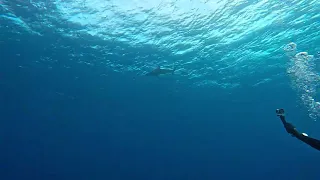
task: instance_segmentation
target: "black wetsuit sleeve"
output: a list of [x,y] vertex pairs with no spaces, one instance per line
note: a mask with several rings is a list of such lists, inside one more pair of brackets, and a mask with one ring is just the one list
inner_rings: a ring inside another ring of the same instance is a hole
[[293,135],[295,136],[295,137],[300,140],[304,142],[314,148],[320,151],[320,140],[315,139],[304,135],[302,133],[298,133]]
[[[319,140],[306,136],[299,132],[295,129],[292,131],[290,131],[293,136],[307,144],[316,149],[320,151],[320,140]],[[286,121],[284,116],[280,116],[280,118],[284,126],[286,127],[287,122]]]

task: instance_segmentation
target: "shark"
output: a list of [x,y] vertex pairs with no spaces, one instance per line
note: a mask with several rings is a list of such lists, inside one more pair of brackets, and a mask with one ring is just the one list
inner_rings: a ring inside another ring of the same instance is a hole
[[174,73],[176,69],[175,67],[172,69],[160,68],[160,66],[156,66],[158,67],[156,68],[150,72],[149,72],[144,75],[149,76],[158,76],[168,74],[174,74]]

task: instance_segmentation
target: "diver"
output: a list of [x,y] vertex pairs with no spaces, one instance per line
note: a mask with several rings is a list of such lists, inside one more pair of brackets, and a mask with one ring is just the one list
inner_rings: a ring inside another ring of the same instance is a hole
[[318,150],[320,150],[320,140],[315,139],[310,137],[305,133],[302,133],[298,132],[296,128],[291,124],[287,122],[286,123],[284,109],[277,109],[276,112],[277,116],[279,116],[287,132],[298,139],[312,147]]

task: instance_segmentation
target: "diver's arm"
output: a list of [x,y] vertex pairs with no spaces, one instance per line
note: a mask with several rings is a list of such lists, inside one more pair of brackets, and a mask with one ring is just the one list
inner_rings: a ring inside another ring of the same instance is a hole
[[285,116],[281,115],[279,115],[279,117],[285,127],[286,122],[287,123],[285,119]]
[[291,134],[293,136],[305,143],[318,150],[320,150],[320,140],[318,140],[314,138],[309,137],[307,134],[299,132],[294,126],[289,123],[286,122],[285,119],[280,117],[280,118],[283,123],[285,127],[287,132]]
[[298,139],[314,148],[318,150],[320,150],[320,140],[315,139],[310,137],[306,134],[305,133],[301,133],[291,124],[287,122],[286,122],[284,114],[278,114],[278,115],[284,126],[287,132]]
[[292,135],[295,136],[299,135],[299,133],[293,125],[287,122],[286,123],[285,116],[283,115],[278,115],[284,126],[287,132]]
[[299,133],[297,130],[297,134],[294,134],[295,137],[300,140],[314,148],[320,151],[320,140],[313,138],[310,137],[304,133]]

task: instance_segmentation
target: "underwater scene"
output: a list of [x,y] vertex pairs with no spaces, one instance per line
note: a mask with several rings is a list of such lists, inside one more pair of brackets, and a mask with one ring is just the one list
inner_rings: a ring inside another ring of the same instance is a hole
[[320,144],[320,0],[314,0],[17,0],[0,0],[0,180],[7,180],[181,180],[271,180],[320,180],[318,161]]

